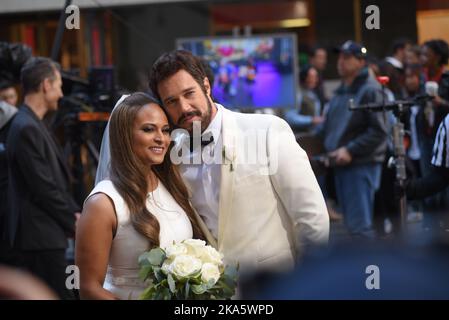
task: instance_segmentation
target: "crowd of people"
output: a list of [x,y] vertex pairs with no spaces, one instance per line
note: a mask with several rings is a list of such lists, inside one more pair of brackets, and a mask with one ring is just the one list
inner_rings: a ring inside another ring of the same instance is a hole
[[[33,56],[21,69],[23,103],[18,109],[16,89],[8,82],[0,87],[0,159],[1,163],[0,262],[26,270],[44,282],[59,298],[116,299],[138,299],[146,285],[139,277],[138,255],[150,248],[190,239],[204,240],[222,253],[226,262],[238,262],[242,274],[265,270],[290,271],[308,248],[328,244],[331,210],[340,211],[350,237],[374,239],[380,235],[373,221],[376,209],[396,223],[394,193],[394,177],[387,165],[387,159],[392,152],[391,129],[395,119],[392,114],[348,110],[349,101],[357,105],[411,98],[423,94],[427,83],[431,81],[443,84],[445,80],[444,66],[448,61],[448,44],[441,40],[430,40],[418,48],[404,39],[393,45],[392,55],[381,61],[372,59],[367,48],[353,41],[346,41],[335,51],[338,55],[337,69],[342,82],[331,97],[325,95],[323,73],[326,67],[327,49],[315,46],[310,55],[310,65],[301,66],[297,109],[285,111],[284,119],[273,115],[233,112],[214,100],[211,94],[210,76],[204,62],[186,51],[178,50],[162,54],[149,72],[149,90],[121,97],[113,109],[103,139],[95,186],[82,204],[74,202],[71,189],[72,176],[58,142],[43,121],[45,115],[58,109],[58,100],[62,97],[60,65],[47,58]],[[433,100],[411,107],[404,120],[410,132],[408,154],[412,176],[405,191],[414,197],[421,197],[445,188],[448,180],[449,156],[447,137],[449,97],[437,94]],[[317,137],[327,158],[326,177],[315,175],[308,156],[295,133],[304,131]],[[67,288],[66,259],[67,238],[76,238],[75,262],[80,272],[80,292]],[[384,89],[376,78],[385,74],[391,80]],[[334,194],[336,208],[325,201]],[[430,200],[426,200],[423,208],[434,208]],[[247,141],[253,141],[258,148],[253,149]]]
[[[401,231],[398,201],[401,190],[395,187],[395,169],[388,166],[388,161],[394,153],[392,128],[397,120],[405,123],[407,155],[406,162],[408,177],[406,190],[410,199],[421,198],[409,206],[410,213],[424,213],[424,228],[433,232],[446,229],[444,212],[449,199],[444,191],[446,184],[445,175],[437,168],[446,167],[447,151],[445,118],[449,110],[445,68],[448,62],[448,43],[439,39],[430,40],[419,46],[406,39],[401,38],[393,42],[390,55],[383,59],[378,59],[370,55],[369,49],[356,42],[348,41],[333,51],[338,54],[337,69],[342,84],[328,97],[323,94],[323,73],[327,64],[327,51],[321,47],[315,47],[310,52],[308,65],[302,67],[299,77],[300,86],[297,109],[286,111],[285,118],[298,135],[299,144],[303,136],[313,134],[322,145],[328,170],[318,179],[327,199],[330,214],[335,209],[343,214],[345,226],[351,235],[366,236],[374,238]],[[386,103],[398,100],[413,100],[417,102],[405,111],[398,120],[392,111],[386,113],[349,110],[350,99],[355,106],[371,103]],[[440,89],[429,102],[415,98],[427,95],[426,88],[439,84]],[[389,79],[384,88],[376,79],[384,75]]]
[[[139,277],[138,255],[150,248],[188,239],[204,239],[224,255],[225,261],[238,263],[242,274],[267,269],[291,270],[306,246],[325,244],[329,239],[329,221],[324,199],[305,152],[296,142],[293,132],[285,121],[275,116],[237,113],[229,110],[212,100],[210,83],[202,61],[187,51],[178,50],[162,55],[152,67],[149,83],[151,92],[135,93],[120,99],[113,111],[103,140],[96,185],[84,202],[81,216],[69,190],[71,176],[59,147],[42,120],[46,114],[57,109],[62,93],[59,65],[47,58],[33,57],[21,69],[24,103],[9,120],[7,137],[4,143],[7,163],[6,205],[2,213],[2,261],[23,268],[43,280],[60,298],[72,299],[74,292],[67,288],[65,252],[68,237],[73,237],[76,230],[76,249],[75,262],[80,271],[80,297],[94,299],[137,299],[146,286]],[[259,150],[256,164],[246,161],[244,149],[247,134],[251,131],[260,133],[256,142],[264,150]],[[184,160],[181,164],[175,163],[173,154],[180,154]],[[171,140],[180,141],[174,145]]]

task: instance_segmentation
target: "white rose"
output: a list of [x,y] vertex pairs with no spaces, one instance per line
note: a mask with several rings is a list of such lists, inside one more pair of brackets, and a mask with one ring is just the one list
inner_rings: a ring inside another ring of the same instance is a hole
[[210,280],[213,280],[213,285],[217,282],[220,277],[220,273],[219,269],[217,265],[212,263],[204,263],[201,270],[201,277],[202,281],[206,283]]
[[161,268],[162,272],[166,274],[173,273],[173,266],[172,264],[173,260],[171,259],[166,259],[163,264]]
[[196,239],[187,239],[182,242],[185,244],[186,244],[197,247],[201,247],[206,246],[206,242],[204,240]]
[[205,248],[206,244],[206,242],[202,240],[196,239],[188,239],[182,242],[185,244],[187,248],[189,254],[196,255],[194,256],[200,257],[203,249]]
[[187,248],[184,244],[180,243],[178,244],[174,244],[170,246],[168,246],[165,250],[167,258],[173,258],[177,256],[187,254]]
[[217,251],[217,250],[210,246],[206,246],[201,252],[201,259],[203,262],[212,263],[218,266],[223,264],[223,255]]
[[202,262],[198,259],[192,256],[188,255],[180,255],[175,257],[169,268],[174,275],[178,278],[185,278],[191,276],[200,271],[202,266]]

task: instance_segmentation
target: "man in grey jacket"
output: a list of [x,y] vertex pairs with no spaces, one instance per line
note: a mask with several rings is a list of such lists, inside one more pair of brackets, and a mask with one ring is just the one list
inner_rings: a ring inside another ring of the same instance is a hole
[[325,148],[335,166],[335,186],[338,200],[344,215],[345,224],[350,234],[374,237],[372,222],[374,195],[380,184],[381,171],[387,144],[387,123],[382,113],[349,110],[349,100],[353,98],[356,105],[382,101],[382,92],[379,83],[370,76],[365,61],[367,50],[359,44],[348,40],[339,48],[338,71],[342,79],[342,83],[329,103],[325,121],[319,133],[323,140]]

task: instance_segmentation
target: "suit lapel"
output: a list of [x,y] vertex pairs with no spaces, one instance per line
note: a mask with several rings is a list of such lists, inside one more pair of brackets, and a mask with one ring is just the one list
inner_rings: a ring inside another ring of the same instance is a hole
[[223,235],[228,222],[230,213],[233,193],[234,176],[235,166],[235,157],[236,159],[235,149],[236,137],[238,130],[234,117],[231,111],[229,111],[223,108],[222,127],[222,133],[223,145],[222,152],[221,179],[220,189],[219,210],[218,246],[221,247],[223,240]]

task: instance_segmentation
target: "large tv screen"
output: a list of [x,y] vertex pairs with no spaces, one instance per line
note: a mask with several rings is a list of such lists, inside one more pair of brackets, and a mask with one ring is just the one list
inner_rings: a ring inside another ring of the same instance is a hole
[[297,71],[296,34],[276,34],[274,35],[261,35],[246,37],[218,37],[196,38],[183,38],[176,41],[177,48],[187,50],[207,61],[214,75],[214,82],[212,86],[212,93],[215,100],[228,108],[234,109],[251,108],[290,108],[295,106],[296,100]]

